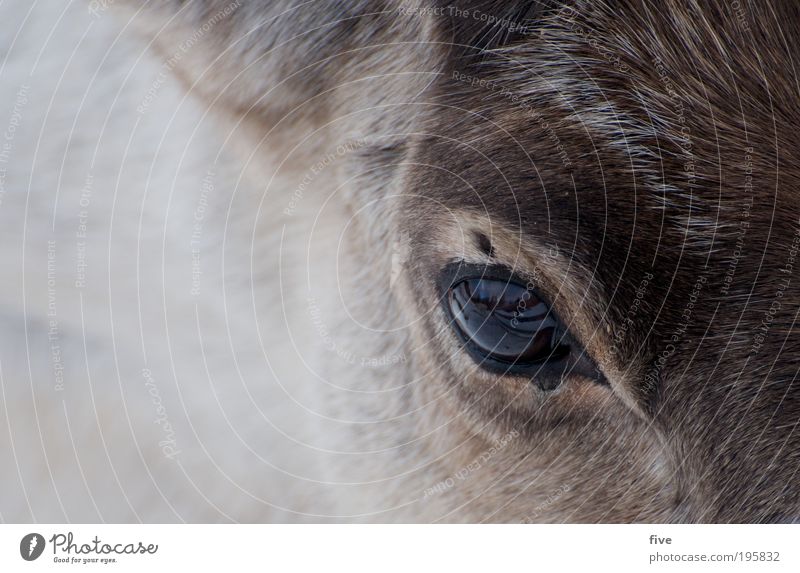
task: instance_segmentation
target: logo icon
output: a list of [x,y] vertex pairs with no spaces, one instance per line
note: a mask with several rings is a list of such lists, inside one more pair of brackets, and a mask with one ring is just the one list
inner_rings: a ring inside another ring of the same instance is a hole
[[27,561],[33,561],[40,557],[44,550],[45,546],[45,539],[41,534],[35,533],[29,533],[23,537],[20,543],[20,553],[23,559]]

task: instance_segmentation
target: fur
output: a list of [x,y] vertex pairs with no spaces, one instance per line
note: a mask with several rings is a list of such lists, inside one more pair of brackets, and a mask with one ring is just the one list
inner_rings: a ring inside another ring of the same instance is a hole
[[[6,521],[116,521],[792,522],[800,516],[796,309],[800,303],[797,132],[797,8],[787,3],[410,1],[140,2],[120,1],[67,6],[3,4],[1,127],[14,127],[0,179],[0,249],[7,272],[1,287],[0,518]],[[536,282],[606,385],[577,368],[547,392],[523,376],[489,374],[464,353],[441,308],[441,269],[456,261],[502,265]]]

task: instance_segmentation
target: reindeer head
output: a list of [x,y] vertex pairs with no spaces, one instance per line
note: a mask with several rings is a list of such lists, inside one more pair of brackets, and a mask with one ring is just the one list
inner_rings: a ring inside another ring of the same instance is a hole
[[[398,3],[387,1],[292,5],[288,2],[242,4],[216,26],[176,67],[191,92],[239,122],[235,131],[248,138],[262,168],[293,183],[269,188],[275,234],[285,225],[296,229],[294,259],[282,261],[284,277],[300,277],[281,300],[296,335],[290,383],[302,385],[324,453],[319,455],[342,513],[384,519],[491,521],[792,521],[800,514],[797,355],[800,335],[794,333],[800,295],[797,133],[797,9],[784,5],[707,4],[486,2]],[[194,2],[156,8],[148,21],[168,24],[155,37],[162,54],[226,5],[221,1]],[[292,187],[313,173],[288,213]],[[264,282],[264,304],[275,304],[274,283]]]

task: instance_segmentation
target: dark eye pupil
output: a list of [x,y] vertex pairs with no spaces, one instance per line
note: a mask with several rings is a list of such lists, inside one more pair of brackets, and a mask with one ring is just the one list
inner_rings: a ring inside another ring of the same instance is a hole
[[549,359],[561,358],[569,350],[566,346],[558,344],[559,332],[557,321],[546,304],[536,297],[534,292],[517,283],[498,280],[476,278],[463,280],[451,287],[448,294],[448,301],[455,325],[464,339],[469,341],[485,354],[493,359],[514,364],[542,362]]

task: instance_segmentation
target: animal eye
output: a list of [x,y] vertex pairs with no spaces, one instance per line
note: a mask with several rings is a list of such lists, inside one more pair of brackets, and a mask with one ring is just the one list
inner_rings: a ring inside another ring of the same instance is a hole
[[454,326],[464,340],[476,351],[486,357],[500,362],[517,365],[540,363],[563,358],[569,351],[569,346],[560,343],[562,330],[557,319],[543,301],[537,297],[535,292],[527,287],[512,281],[478,278],[468,278],[455,283],[448,291],[447,300],[453,319]]

